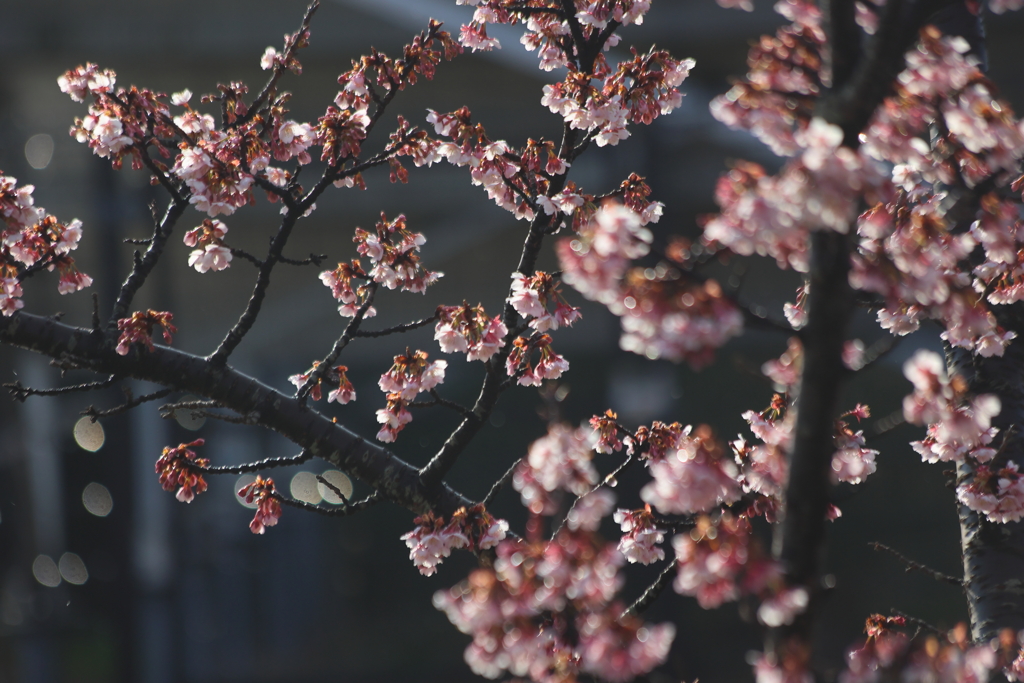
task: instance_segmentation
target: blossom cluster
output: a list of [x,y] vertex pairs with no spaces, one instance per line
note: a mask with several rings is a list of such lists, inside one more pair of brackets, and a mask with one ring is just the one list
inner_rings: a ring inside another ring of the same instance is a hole
[[387,407],[377,410],[377,421],[383,425],[377,435],[378,439],[385,442],[393,442],[397,435],[413,418],[405,406],[419,393],[429,391],[444,381],[447,362],[443,360],[427,362],[428,354],[422,351],[411,352],[407,349],[404,355],[395,356],[393,366],[381,376],[378,384],[387,397]]
[[545,332],[572,325],[581,315],[578,308],[570,306],[561,295],[556,279],[551,275],[542,271],[536,271],[532,277],[516,272],[512,274],[513,281],[510,295],[507,300],[519,314],[529,319],[529,326],[539,332]]
[[613,682],[633,680],[666,660],[675,630],[671,624],[647,625],[634,616],[621,616],[622,606],[613,599],[623,582],[619,571],[623,560],[614,545],[604,544],[590,532],[562,530],[552,541],[504,541],[498,544],[493,569],[477,569],[463,583],[434,595],[434,606],[443,611],[458,629],[474,637],[464,656],[474,673],[495,679],[505,672],[535,681],[574,680],[581,673],[588,673]]
[[[319,401],[322,397],[321,387],[325,382],[332,387],[328,394],[328,403],[336,401],[340,404],[344,405],[356,399],[356,393],[352,384],[347,376],[348,366],[340,365],[330,369],[320,377],[311,387],[308,395],[314,401]],[[313,361],[312,367],[305,373],[301,373],[290,376],[289,380],[298,390],[302,389],[319,366],[320,361]]]
[[251,531],[256,534],[264,534],[266,527],[275,526],[282,514],[281,504],[276,496],[276,491],[273,479],[269,478],[265,479],[261,476],[257,475],[254,481],[242,487],[236,494],[248,504],[256,503],[256,512],[249,526]]
[[474,307],[465,302],[460,306],[440,306],[437,311],[438,321],[435,327],[434,337],[443,353],[465,353],[469,361],[477,360],[486,361],[500,350],[508,333],[507,327],[499,317],[488,318],[481,304]]
[[700,280],[665,263],[653,268],[630,268],[630,260],[647,254],[652,235],[643,225],[642,215],[624,205],[611,204],[598,210],[591,221],[580,227],[577,237],[563,239],[557,247],[564,280],[588,298],[603,303],[621,319],[623,334],[620,342],[621,348],[652,358],[684,359],[697,366],[707,363],[712,358],[714,350],[742,331],[742,314],[725,296],[719,284],[713,279]]
[[135,312],[128,318],[118,319],[117,326],[120,334],[116,348],[116,352],[123,356],[128,354],[133,343],[143,343],[149,352],[153,352],[155,348],[152,338],[155,329],[159,328],[162,332],[164,341],[168,344],[172,343],[172,335],[177,332],[177,328],[172,324],[173,314],[169,312],[161,312],[150,309],[148,310]]
[[[426,240],[422,234],[410,232],[407,228],[405,215],[400,215],[390,222],[384,213],[372,233],[361,228],[356,228],[353,240],[359,253],[370,260],[372,267],[368,273],[370,278],[390,289],[423,293],[428,286],[436,282],[444,274],[425,270],[420,263],[419,250]],[[335,289],[335,282],[342,283],[341,279],[335,279],[328,285]],[[326,285],[329,280],[322,278]]]
[[425,162],[445,159],[453,165],[469,167],[473,184],[484,188],[490,198],[499,206],[512,213],[517,219],[534,220],[538,210],[555,222],[579,212],[593,198],[579,193],[572,181],[559,185],[570,164],[558,156],[551,141],[529,139],[524,149],[518,152],[502,140],[491,140],[483,126],[472,122],[470,109],[464,107],[454,112],[440,113],[431,110],[427,117],[438,135],[446,137],[451,141],[430,143],[432,154]]
[[[506,361],[506,370],[509,377],[516,377],[518,385],[529,386],[540,386],[545,379],[558,379],[569,367],[569,363],[564,357],[554,352],[551,347],[551,336],[537,333],[528,338],[520,336],[515,339],[510,353]],[[536,351],[539,355],[537,362],[533,363],[533,355]]]
[[21,278],[28,268],[37,269],[58,270],[58,292],[65,295],[92,285],[92,278],[79,270],[69,253],[77,248],[82,235],[82,224],[77,218],[65,225],[34,204],[33,185],[18,186],[17,179],[0,173],[0,259],[0,314],[10,316],[23,307]]
[[664,550],[659,546],[664,540],[665,530],[657,528],[657,522],[648,503],[643,509],[633,511],[620,509],[615,512],[613,518],[623,533],[618,545],[618,549],[629,563],[650,564],[664,559],[665,555]]
[[228,231],[227,226],[221,221],[217,220],[205,219],[201,225],[185,233],[183,241],[186,246],[194,248],[189,257],[188,264],[201,273],[224,270],[229,267],[233,257],[231,250],[223,241],[223,237]]
[[663,514],[691,514],[705,512],[717,507],[735,502],[741,497],[742,491],[737,481],[737,470],[734,463],[726,456],[723,448],[706,425],[701,425],[695,431],[690,427],[683,428],[674,443],[667,444],[667,450],[660,457],[653,457],[648,453],[646,460],[653,481],[641,488],[640,497]]
[[196,471],[195,467],[202,468],[209,467],[210,461],[206,458],[199,458],[193,448],[201,446],[205,443],[205,439],[198,439],[192,442],[181,444],[177,447],[165,447],[160,458],[156,461],[155,470],[159,477],[160,484],[165,491],[170,491],[177,487],[176,499],[182,502],[189,503],[199,494],[207,490],[207,484],[201,473]]
[[[145,89],[115,89],[116,73],[88,64],[68,71],[57,80],[61,89],[79,103],[93,96],[87,117],[77,120],[70,133],[119,169],[127,155],[136,169],[146,164],[154,173],[169,174],[195,207],[209,216],[229,215],[254,200],[254,189],[262,186],[273,203],[301,191],[290,172],[271,165],[273,161],[306,164],[312,162],[312,147],[322,147],[321,159],[332,165],[329,174],[337,186],[364,186],[360,173],[342,166],[360,153],[360,145],[375,121],[369,108],[380,105],[380,95],[372,89],[401,90],[421,77],[431,79],[441,58],[450,59],[462,50],[436,21],[404,48],[402,59],[393,59],[378,50],[354,63],[352,69],[338,77],[342,90],[315,124],[290,119],[285,105],[289,96],[267,91],[250,104],[244,100],[249,87],[239,81],[219,86],[219,94],[203,96],[203,103],[220,102],[225,123],[219,129],[213,117],[191,107],[192,93],[187,90],[168,96]],[[260,60],[265,70],[302,72],[296,53],[309,43],[308,28],[286,36],[282,53],[270,46]],[[425,136],[406,129],[398,136],[399,142],[389,146],[385,154],[394,165],[396,156],[413,153],[409,141]],[[170,168],[145,156],[147,147],[153,147],[164,159],[173,156],[165,142],[174,141],[178,148]],[[182,109],[173,114],[171,106]]]
[[558,504],[557,492],[565,492],[581,497],[588,493],[598,481],[598,474],[593,465],[589,434],[582,428],[576,429],[565,423],[555,423],[549,426],[548,434],[532,443],[525,458],[515,468],[512,480],[513,488],[520,493],[523,505],[534,515],[552,515],[557,508]]
[[569,72],[562,82],[545,86],[542,103],[563,118],[572,129],[585,131],[599,146],[614,145],[629,136],[628,122],[648,124],[660,115],[668,114],[680,105],[682,96],[678,88],[695,64],[692,59],[676,60],[665,50],[653,50],[624,61],[612,69],[601,52],[619,43],[619,38],[612,30],[619,25],[640,24],[650,7],[650,0],[600,0],[574,2],[575,16],[570,19],[563,10],[533,11],[542,7],[521,8],[508,0],[489,0],[479,4],[470,23],[461,27],[460,43],[474,50],[489,50],[500,46],[497,40],[487,36],[487,25],[524,23],[527,29],[520,40],[527,49],[538,54],[541,69],[547,71],[566,66]]
[[[338,310],[341,315],[347,317],[354,317],[365,304],[369,295],[369,289],[365,283],[353,287],[353,280],[369,280],[369,277],[363,269],[358,259],[354,259],[350,262],[339,262],[335,269],[321,272],[319,277],[323,284],[331,289],[335,299],[341,302]],[[364,318],[373,317],[376,313],[375,307],[367,306],[363,314]]]
[[913,638],[899,629],[905,627],[907,620],[900,616],[888,617],[876,614],[867,619],[865,630],[868,635],[863,646],[850,649],[847,658],[847,669],[841,673],[838,679],[840,683],[873,683],[898,674],[903,681],[989,681],[1003,668],[1009,680],[1014,680],[1012,661],[1017,652],[1017,639],[1012,632],[1005,632],[990,642],[972,642],[966,625],[961,623],[946,633]]
[[972,476],[957,485],[957,497],[963,504],[997,522],[1017,521],[1024,517],[1024,479],[1018,472],[1018,464],[1002,456],[992,443],[1000,429],[992,425],[992,418],[1000,413],[1001,407],[999,398],[991,394],[968,397],[966,380],[957,374],[947,379],[943,360],[937,353],[921,350],[904,364],[904,373],[914,386],[914,392],[904,398],[904,415],[909,423],[928,425],[926,438],[911,444],[926,462],[944,462],[967,463],[973,472]]
[[495,518],[480,504],[468,509],[464,507],[456,511],[446,523],[442,517],[429,513],[414,519],[416,528],[400,537],[410,549],[410,558],[423,576],[430,576],[437,572],[437,567],[450,553],[452,549],[465,548],[476,551],[493,548],[506,537],[509,526],[507,521]]

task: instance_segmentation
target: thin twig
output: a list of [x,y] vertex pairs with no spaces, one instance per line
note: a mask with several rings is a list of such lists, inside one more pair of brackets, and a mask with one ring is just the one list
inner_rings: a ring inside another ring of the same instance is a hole
[[962,588],[964,584],[963,580],[947,574],[935,570],[919,562],[910,559],[894,549],[877,541],[867,544],[876,551],[883,550],[891,554],[904,564],[906,573],[915,570],[920,571],[939,581],[958,586]]
[[486,508],[491,504],[497,495],[512,477],[516,469],[524,458],[518,458],[508,469],[492,486],[480,504]]
[[592,487],[589,491],[578,497],[572,504],[559,525],[551,535],[552,541],[557,535],[564,528],[577,504],[585,498],[605,486],[610,486],[614,487],[617,483],[616,479],[624,470],[636,461],[633,455],[629,454],[623,462],[600,482]]
[[317,505],[301,501],[288,498],[276,492],[271,495],[282,504],[327,516],[345,516],[359,512],[372,506],[382,499],[378,492],[371,494],[362,500],[348,505],[335,508],[327,508]]
[[239,248],[231,248],[230,251],[233,256],[238,257],[251,262],[258,268],[263,265],[263,261],[246,251]]
[[348,497],[335,485],[319,474],[315,477],[318,482],[326,487],[341,499],[343,507],[348,507]]
[[342,334],[335,343],[331,351],[313,370],[303,385],[297,390],[295,395],[299,402],[300,406],[305,407],[309,395],[312,390],[324,377],[358,330],[360,325],[371,306],[379,285],[375,282],[371,282],[368,286],[366,299],[346,326]]
[[402,324],[381,330],[373,331],[357,330],[352,336],[359,337],[373,338],[398,333],[403,333],[409,331],[428,325],[433,322],[437,321],[438,317],[437,313],[431,316],[418,321]]
[[223,466],[201,467],[191,463],[187,463],[190,468],[198,472],[206,474],[236,474],[257,472],[278,467],[302,464],[313,458],[313,454],[304,448],[301,453],[294,456],[268,458],[260,461],[231,466]]
[[6,383],[2,386],[9,390],[13,399],[19,402],[23,402],[30,396],[36,395],[41,396],[50,396],[81,391],[87,391],[104,389],[109,387],[119,379],[117,375],[112,375],[105,380],[84,383],[52,389],[36,389],[23,386],[19,380],[12,383]]
[[872,433],[868,440],[882,436],[907,423],[902,410],[902,408],[876,421],[872,429]]
[[125,403],[110,409],[104,410],[99,410],[90,404],[81,414],[91,417],[93,422],[100,418],[124,413],[146,402],[163,398],[171,394],[175,390],[171,388],[164,389],[135,398],[132,392],[129,388],[125,387],[124,391],[128,399]]
[[947,632],[924,620],[907,614],[891,607],[890,612],[895,615],[901,617],[907,621],[914,624],[927,629],[937,634],[945,635]]
[[479,419],[477,415],[470,409],[456,402],[442,398],[435,389],[431,389],[429,392],[434,399],[436,404],[453,410],[461,414],[464,418],[474,420]]
[[319,267],[324,260],[328,257],[326,254],[315,254],[311,253],[306,259],[293,259],[282,256],[280,262],[287,265],[300,266],[313,265]]
[[635,616],[644,611],[662,592],[673,577],[678,565],[674,557],[662,571],[657,578],[632,605],[628,608],[620,615],[619,621],[628,617]]

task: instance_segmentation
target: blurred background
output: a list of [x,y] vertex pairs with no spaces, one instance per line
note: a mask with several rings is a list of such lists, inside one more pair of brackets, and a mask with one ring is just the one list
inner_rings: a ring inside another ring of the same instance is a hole
[[[14,402],[0,396],[0,682],[343,681],[473,681],[461,657],[468,642],[430,603],[432,592],[454,586],[473,566],[465,552],[447,560],[435,577],[420,577],[398,537],[413,527],[411,515],[388,504],[339,520],[287,509],[279,525],[256,537],[246,528],[252,512],[237,502],[238,476],[212,478],[209,491],[187,506],[161,490],[152,466],[163,447],[203,437],[215,465],[295,454],[296,447],[271,432],[210,421],[160,419],[157,401],[94,424],[80,415],[88,405],[110,409],[126,399],[121,387],[100,392]],[[115,171],[66,134],[73,119],[86,111],[57,90],[57,75],[88,60],[116,70],[119,84],[200,95],[234,79],[261,88],[260,55],[298,25],[305,5],[294,0],[7,1],[0,31],[0,170],[36,187],[35,202],[65,221],[78,216],[86,226],[78,257],[107,315],[134,249],[122,240],[150,235],[149,203],[165,204],[142,172]],[[759,373],[760,364],[785,350],[785,335],[749,332],[723,349],[713,365],[700,371],[620,352],[616,319],[568,292],[571,302],[583,303],[584,319],[554,339],[573,367],[547,402],[533,389],[510,391],[451,475],[452,485],[476,499],[545,431],[545,409],[576,423],[611,406],[629,426],[659,420],[710,424],[724,440],[746,431],[741,412],[766,408],[773,388]],[[648,127],[631,126],[632,138],[613,148],[587,150],[569,176],[590,193],[605,192],[634,171],[647,177],[655,198],[668,205],[656,237],[697,236],[696,216],[714,211],[712,187],[729,159],[746,158],[775,168],[779,161],[749,136],[727,130],[709,117],[707,103],[744,72],[748,44],[782,22],[765,1],[751,14],[720,9],[712,0],[658,0],[643,25],[623,31],[623,46],[658,47],[697,60],[682,109]],[[844,516],[832,525],[828,561],[835,583],[820,629],[822,666],[836,668],[869,613],[898,609],[946,628],[967,617],[959,591],[913,574],[866,545],[879,540],[944,572],[959,573],[958,530],[952,496],[940,467],[923,465],[906,443],[920,433],[906,426],[872,442],[881,452],[877,473],[859,488],[836,491]],[[353,256],[352,230],[403,212],[425,237],[424,264],[447,275],[424,296],[383,292],[368,330],[423,318],[439,304],[482,303],[490,313],[500,309],[527,227],[493,205],[462,169],[443,165],[411,171],[408,185],[391,186],[383,169],[367,174],[368,191],[330,190],[292,238],[288,255],[329,254],[328,265]],[[426,108],[448,112],[466,104],[492,137],[518,146],[529,137],[558,138],[561,123],[540,104],[541,86],[557,78],[539,70],[511,30],[493,32],[505,49],[441,64],[436,79],[402,92],[365,149],[379,149],[397,113],[423,125]],[[455,34],[471,11],[446,0],[325,0],[312,26],[312,45],[300,55],[305,73],[285,78],[296,120],[314,122],[336,93],[336,77],[372,45],[393,55],[434,16]],[[278,268],[261,319],[232,357],[232,364],[277,388],[292,390],[286,379],[325,355],[345,324],[315,268]],[[254,280],[250,265],[236,261],[228,271],[200,275],[186,265],[189,250],[175,237],[135,306],[173,311],[179,331],[173,346],[200,355],[211,351],[242,310]],[[710,612],[668,590],[647,614],[679,628],[670,661],[650,681],[750,680],[747,652],[761,646],[747,606],[731,604]],[[385,403],[375,381],[407,345],[440,356],[429,327],[414,334],[353,343],[342,356],[360,397],[354,404],[321,408],[366,437],[378,431],[373,412]],[[876,420],[897,411],[907,387],[899,366],[919,346],[939,347],[935,328],[925,328],[848,386],[845,402],[869,402]],[[716,271],[742,298],[779,319],[799,280],[763,260],[737,258]],[[1022,17],[1010,14],[989,22],[991,74],[1018,112],[1024,104],[1019,65]],[[458,420],[442,409],[427,409],[401,434],[393,450],[412,464],[424,464]],[[42,315],[63,311],[68,324],[88,324],[90,292],[58,297],[55,276],[43,274],[26,284],[26,310]],[[2,347],[0,378],[40,388],[93,379],[73,371],[64,378],[41,357]],[[276,225],[277,209],[261,201],[227,218],[229,244],[260,255]],[[311,477],[331,468],[316,461],[271,473],[280,488],[313,503],[326,494]],[[470,404],[476,394],[482,367],[451,356],[443,395]],[[639,595],[658,569],[629,566],[625,600]],[[521,524],[519,497],[509,488],[498,499],[493,512]],[[622,507],[638,507],[639,468],[615,489]],[[869,345],[883,336],[865,312],[851,333]],[[175,235],[199,224],[202,216],[189,210]],[[157,388],[130,381],[124,385],[138,396]],[[610,456],[597,456],[602,473],[617,464]],[[554,266],[549,248],[541,265]]]

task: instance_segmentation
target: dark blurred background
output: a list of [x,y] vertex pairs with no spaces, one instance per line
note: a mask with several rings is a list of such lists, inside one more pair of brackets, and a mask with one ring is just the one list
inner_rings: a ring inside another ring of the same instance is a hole
[[[17,403],[0,396],[0,683],[227,681],[472,681],[461,655],[468,640],[431,607],[431,594],[459,582],[473,566],[467,553],[450,558],[431,579],[418,575],[399,536],[414,526],[408,512],[384,504],[352,518],[332,519],[288,509],[278,526],[257,537],[246,528],[252,512],[236,502],[237,476],[213,479],[207,493],[185,506],[160,489],[152,465],[164,446],[203,437],[215,465],[293,454],[297,448],[271,432],[220,423],[160,419],[156,402],[99,423],[79,422],[84,407],[110,408],[125,400],[120,388]],[[122,239],[150,234],[149,202],[164,203],[142,172],[114,172],[66,134],[73,118],[86,112],[57,89],[57,75],[88,60],[116,70],[119,82],[172,93],[188,87],[198,96],[234,79],[260,89],[259,56],[299,24],[303,2],[258,0],[19,2],[0,3],[0,169],[36,187],[35,201],[63,220],[82,218],[86,230],[78,256],[106,315],[132,256]],[[779,162],[751,137],[719,126],[707,112],[708,101],[744,72],[747,46],[782,21],[763,0],[753,14],[720,9],[712,0],[658,0],[643,25],[623,31],[623,46],[660,47],[697,61],[682,109],[648,127],[631,126],[632,137],[615,148],[590,149],[570,175],[588,192],[605,192],[635,170],[668,206],[655,234],[697,236],[696,216],[713,211],[712,187],[729,159],[747,158],[775,168]],[[967,616],[958,590],[914,574],[866,546],[879,540],[944,572],[959,573],[958,534],[953,498],[940,467],[923,465],[906,443],[920,434],[905,426],[876,441],[879,471],[862,486],[836,491],[844,516],[832,525],[828,562],[836,583],[820,628],[823,666],[837,667],[868,614],[898,609],[946,628]],[[526,226],[492,204],[461,168],[412,169],[409,185],[389,185],[386,169],[367,174],[368,191],[329,191],[292,239],[288,254],[327,253],[331,263],[353,256],[352,229],[401,212],[425,236],[424,263],[447,274],[426,296],[383,292],[371,329],[424,317],[440,303],[479,302],[496,313],[506,292]],[[661,420],[711,424],[724,440],[746,431],[741,412],[765,408],[773,391],[757,369],[785,349],[785,336],[752,332],[730,344],[701,372],[620,352],[616,319],[586,304],[582,322],[556,336],[555,347],[573,363],[557,394],[562,415],[574,423],[612,406],[629,425]],[[561,123],[539,103],[542,85],[553,81],[519,45],[517,30],[496,31],[506,49],[443,63],[436,78],[401,93],[384,123],[399,113],[422,125],[427,107],[446,112],[467,104],[492,137],[520,145],[528,136],[557,138]],[[326,0],[315,20],[301,78],[285,77],[297,121],[314,121],[337,92],[335,78],[372,45],[393,55],[434,16],[455,34],[471,11],[446,0]],[[279,388],[328,350],[345,323],[313,267],[277,270],[262,317],[232,358],[233,365]],[[241,311],[252,287],[252,268],[237,260],[228,271],[201,275],[187,267],[188,250],[176,237],[135,305],[175,312],[177,349],[208,354]],[[647,614],[652,621],[673,620],[679,629],[669,663],[649,678],[654,682],[750,680],[747,652],[759,648],[760,635],[743,604],[707,611],[668,590]],[[542,398],[532,389],[509,393],[450,477],[469,497],[478,497],[545,429]],[[385,403],[374,382],[406,344],[440,355],[427,327],[414,334],[352,344],[342,357],[360,396],[356,404],[322,408],[365,436],[377,432],[374,411]],[[869,402],[877,419],[897,411],[908,388],[899,365],[918,346],[938,348],[936,329],[925,328],[848,386],[846,403]],[[715,271],[747,300],[777,318],[799,281],[763,260],[740,258]],[[1010,15],[989,21],[991,73],[1019,112],[1024,101],[1019,74],[1021,17]],[[394,450],[409,462],[422,465],[456,423],[455,415],[430,408],[401,433]],[[91,379],[73,371],[64,378],[42,358],[4,347],[0,352],[0,378],[42,388]],[[26,283],[26,310],[47,315],[62,310],[70,324],[88,324],[89,291],[59,298],[54,275]],[[275,226],[276,208],[262,201],[225,219],[230,244],[261,254]],[[482,368],[451,356],[444,396],[471,403]],[[316,502],[308,475],[330,469],[323,462],[271,473],[281,488]],[[637,507],[644,473],[637,469],[616,488],[622,507]],[[657,569],[629,566],[626,600],[638,596]],[[495,505],[494,512],[521,523],[518,496],[509,488]],[[869,344],[884,336],[864,313],[852,333]],[[378,149],[388,129],[383,124],[365,148]],[[176,236],[203,218],[190,210]],[[609,456],[597,456],[603,473],[616,464]],[[136,396],[156,388],[129,382]]]

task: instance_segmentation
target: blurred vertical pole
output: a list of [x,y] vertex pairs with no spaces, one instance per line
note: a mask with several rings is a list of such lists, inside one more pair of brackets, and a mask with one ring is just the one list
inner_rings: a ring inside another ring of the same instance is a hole
[[[133,430],[133,491],[136,503],[132,539],[135,574],[139,593],[136,607],[137,647],[139,668],[137,680],[141,683],[169,683],[182,680],[183,666],[180,656],[176,656],[184,622],[180,617],[174,596],[181,580],[174,541],[172,510],[175,499],[161,488],[153,466],[164,447],[178,442],[175,424],[159,417],[156,403],[141,406],[132,412]],[[175,311],[174,285],[169,268],[156,268],[149,279],[151,287],[148,302],[158,310]],[[149,225],[149,212],[144,207],[151,202],[159,203],[166,196],[148,184],[133,192],[132,201],[133,210],[143,209]],[[136,394],[154,391],[158,387],[136,384]]]
[[[130,413],[108,417],[103,420],[107,438],[102,457],[97,460],[98,476],[102,476],[115,502],[116,510],[110,517],[110,546],[115,567],[115,579],[107,586],[108,595],[104,601],[108,608],[107,614],[116,638],[115,655],[117,661],[116,680],[125,683],[141,681],[138,654],[141,650],[138,631],[135,626],[135,607],[137,595],[130,544],[136,507],[133,494],[132,421]],[[102,321],[114,305],[125,270],[125,263],[122,258],[123,214],[118,197],[117,178],[107,159],[96,159],[97,169],[93,175],[96,223],[93,227],[99,256],[97,284],[100,301],[100,315]],[[124,402],[125,397],[118,387],[96,395],[95,400],[106,405],[117,405]]]
[[[65,548],[62,488],[62,466],[54,432],[56,402],[46,397],[33,397],[20,405],[20,415],[29,484],[34,546],[36,555],[47,555],[57,561]],[[58,679],[57,666],[58,643],[53,631],[37,631],[24,639],[20,654],[21,673],[24,683],[55,683]],[[51,384],[45,358],[32,357],[20,368],[26,386],[46,388]],[[53,598],[51,594],[39,592],[54,590],[36,585],[35,611],[37,615],[46,614],[44,602]]]
[[[170,520],[172,497],[163,491],[153,470],[153,464],[161,450],[170,440],[170,430],[151,404],[132,411],[133,460],[132,485],[135,498],[132,538],[133,564],[139,592],[136,614],[139,666],[137,681],[141,683],[170,683],[176,679],[173,653],[174,629],[171,595],[175,559],[171,543]],[[137,394],[154,390],[135,382],[133,391]]]

